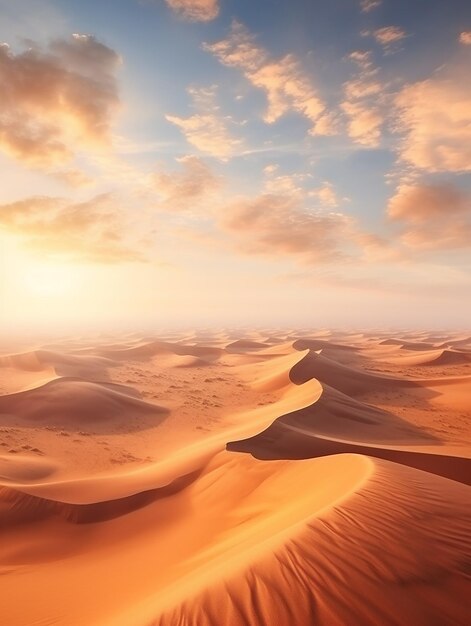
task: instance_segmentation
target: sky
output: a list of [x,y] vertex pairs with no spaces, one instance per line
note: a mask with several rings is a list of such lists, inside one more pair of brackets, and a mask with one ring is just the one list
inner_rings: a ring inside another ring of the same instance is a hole
[[154,329],[165,327],[257,326],[385,328],[469,328],[471,307],[471,112],[471,3],[463,0],[115,0],[0,0],[0,320],[3,330]]

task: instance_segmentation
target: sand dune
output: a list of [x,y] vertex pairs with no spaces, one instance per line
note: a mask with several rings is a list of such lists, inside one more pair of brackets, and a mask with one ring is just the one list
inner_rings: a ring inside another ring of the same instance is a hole
[[452,348],[459,349],[457,348],[464,349],[471,349],[471,336],[466,336],[455,339],[444,340],[442,344],[437,346],[439,348]]
[[109,369],[116,364],[112,360],[97,356],[63,353],[47,350],[35,350],[29,352],[7,355],[0,357],[0,380],[9,377],[11,382],[8,388],[3,388],[4,392],[20,391],[30,387],[35,387],[59,377],[70,377],[83,378],[89,380],[100,380],[105,381],[109,379]]
[[11,626],[187,626],[273,626],[345,626],[410,625],[467,626],[471,609],[467,563],[471,558],[471,382],[466,335],[405,332],[393,337],[385,333],[269,329],[265,332],[201,331],[155,337],[128,336],[73,339],[0,357],[0,561],[2,622]]
[[105,357],[118,360],[119,359],[131,360],[136,359],[146,359],[151,358],[157,355],[166,354],[186,355],[205,358],[216,358],[222,354],[223,350],[219,347],[199,345],[190,345],[180,344],[176,342],[158,341],[147,341],[123,349],[118,346],[109,346],[100,349],[100,354]]
[[200,357],[189,355],[183,355],[173,354],[175,355],[170,355],[166,358],[160,358],[159,363],[168,367],[184,368],[201,367],[208,366],[211,362]]
[[[461,564],[470,554],[469,537],[463,540],[470,518],[463,503],[468,490],[446,480],[383,462],[374,464],[372,473],[355,492],[333,507],[293,529],[270,555],[260,557],[236,577],[230,577],[153,621],[154,626],[196,623],[206,625],[221,623],[221,619],[237,624],[345,624],[363,626],[417,624],[466,624],[471,602],[463,594],[469,580]],[[427,546],[427,557],[421,558],[416,552],[418,546]],[[447,526],[447,541],[439,535],[445,519]],[[442,500],[438,495],[448,487],[452,491]]]
[[307,459],[347,453],[365,455],[398,463],[422,470],[466,484],[471,486],[471,458],[451,455],[444,452],[435,452],[419,447],[411,447],[410,442],[404,446],[385,444],[379,446],[367,443],[362,444],[329,437],[318,434],[315,424],[298,415],[285,417],[278,420],[264,432],[244,441],[228,442],[228,450],[239,452],[248,452],[258,459],[268,460],[279,459]]
[[471,363],[471,355],[457,351],[448,349],[439,349],[437,350],[431,350],[412,355],[401,356],[392,358],[391,361],[398,364],[403,365],[459,365]]
[[418,341],[414,342],[409,341],[400,339],[387,339],[380,342],[381,345],[398,345],[401,349],[410,350],[415,350],[420,351],[434,348],[434,344],[427,342],[422,342]]
[[243,339],[239,339],[226,345],[225,348],[228,352],[240,352],[238,351],[244,352],[250,350],[258,350],[262,349],[266,347],[264,343],[260,342]]
[[304,350],[308,349],[316,351],[322,350],[339,351],[345,351],[349,352],[358,350],[358,348],[352,345],[344,344],[333,341],[324,340],[318,339],[298,339],[293,342],[293,347],[298,350]]
[[312,378],[316,378],[341,392],[351,395],[361,394],[367,390],[414,386],[414,382],[402,377],[392,377],[379,374],[374,374],[348,366],[324,356],[316,351],[309,350],[301,361],[294,366],[290,372],[290,378],[294,384],[301,384]]
[[[470,555],[468,489],[457,483],[394,464],[369,460],[361,455],[343,455],[301,462],[276,461],[269,464],[225,452],[216,456],[201,474],[156,492],[121,501],[79,508],[3,493],[3,501],[8,506],[6,536],[14,535],[16,542],[2,545],[2,561],[11,571],[4,588],[9,599],[5,614],[10,623],[29,624],[45,619],[70,624],[186,624],[255,623],[308,624],[314,618],[321,624],[433,623],[438,614],[443,623],[465,624],[469,606],[463,593],[468,579],[460,564]],[[26,605],[20,601],[18,580],[33,592],[33,604]],[[45,550],[55,557],[47,566],[47,576],[40,577]],[[47,524],[55,528],[54,543],[47,537]],[[409,592],[397,608],[407,580]],[[40,598],[51,598],[51,589],[55,602],[45,605]],[[416,550],[421,545],[427,546],[426,557]],[[93,578],[93,586],[80,583]],[[113,594],[105,592],[112,584]],[[80,594],[67,591],[80,588]]]
[[436,443],[437,439],[423,430],[414,427],[398,416],[362,402],[326,385],[316,381],[319,387],[318,394],[312,396],[313,403],[309,406],[282,418],[285,424],[289,421],[291,425],[309,429],[320,435],[327,435],[335,437],[347,438],[353,441],[388,444],[394,442],[402,442],[406,444],[429,444]]
[[132,388],[109,383],[98,384],[73,378],[58,378],[36,388],[14,394],[0,396],[0,415],[6,415],[13,414],[21,419],[38,422],[45,421],[49,424],[56,421],[64,428],[80,429],[85,423],[95,423],[127,417],[130,411],[136,418],[143,414],[150,414],[160,415],[166,412],[165,408],[144,402]]

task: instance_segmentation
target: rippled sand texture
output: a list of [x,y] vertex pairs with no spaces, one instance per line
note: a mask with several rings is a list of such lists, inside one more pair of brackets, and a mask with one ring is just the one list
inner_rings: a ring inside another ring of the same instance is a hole
[[0,624],[7,626],[306,626],[468,626],[471,610],[471,338],[466,333],[366,333],[272,330],[246,333],[226,331],[147,337],[130,336],[70,339],[41,346],[10,345],[0,353]]

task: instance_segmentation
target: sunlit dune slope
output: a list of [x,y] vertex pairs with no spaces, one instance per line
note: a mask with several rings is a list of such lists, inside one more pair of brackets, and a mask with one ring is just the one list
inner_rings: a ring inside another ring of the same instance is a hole
[[[220,624],[222,619],[234,624],[312,624],[418,624],[443,623],[466,624],[469,604],[464,592],[468,581],[464,565],[470,554],[469,490],[458,483],[395,464],[355,455],[343,455],[294,463],[287,461],[262,462],[245,455],[221,453],[199,472],[159,490],[128,499],[82,507],[50,502],[6,490],[2,494],[6,538],[0,553],[3,566],[11,573],[5,579],[3,611],[10,624],[27,625],[50,619],[50,623],[74,625],[177,624]],[[24,588],[30,589],[30,605],[20,601]]]

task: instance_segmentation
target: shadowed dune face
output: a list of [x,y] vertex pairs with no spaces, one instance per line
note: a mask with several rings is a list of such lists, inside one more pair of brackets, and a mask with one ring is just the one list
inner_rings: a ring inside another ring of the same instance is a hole
[[438,350],[430,350],[414,355],[402,356],[391,358],[391,362],[400,365],[427,365],[431,366],[444,365],[461,365],[471,363],[471,354],[455,350],[445,349],[440,349]]
[[470,612],[469,567],[471,560],[471,399],[470,341],[466,334],[406,333],[392,337],[384,333],[274,330],[245,333],[226,331],[152,337],[137,336],[68,340],[0,356],[0,560],[2,617],[9,626],[52,624],[63,626],[200,626],[345,625],[353,626],[453,624],[467,626]]
[[305,357],[290,370],[290,378],[294,384],[300,385],[314,377],[343,393],[355,396],[375,389],[386,390],[399,387],[413,387],[415,382],[404,378],[395,378],[360,370],[325,357],[322,353],[309,349]]
[[256,458],[265,460],[282,459],[302,459],[315,458],[344,453],[362,454],[399,463],[471,485],[471,459],[466,457],[438,454],[395,447],[381,447],[370,444],[363,445],[352,442],[337,441],[313,433],[309,428],[302,428],[278,421],[262,433],[248,440],[228,443],[227,450],[239,452],[248,452]]
[[[4,416],[12,415],[28,422],[38,423],[46,421],[48,425],[55,424],[65,429],[78,430],[90,423],[100,426],[104,422],[111,421],[115,424],[119,420],[127,424],[127,428],[139,427],[139,419],[153,414],[156,418],[168,412],[165,408],[143,402],[134,389],[109,383],[98,384],[73,378],[58,378],[36,388],[0,397],[0,413]],[[133,423],[128,422],[130,412],[134,417]]]

